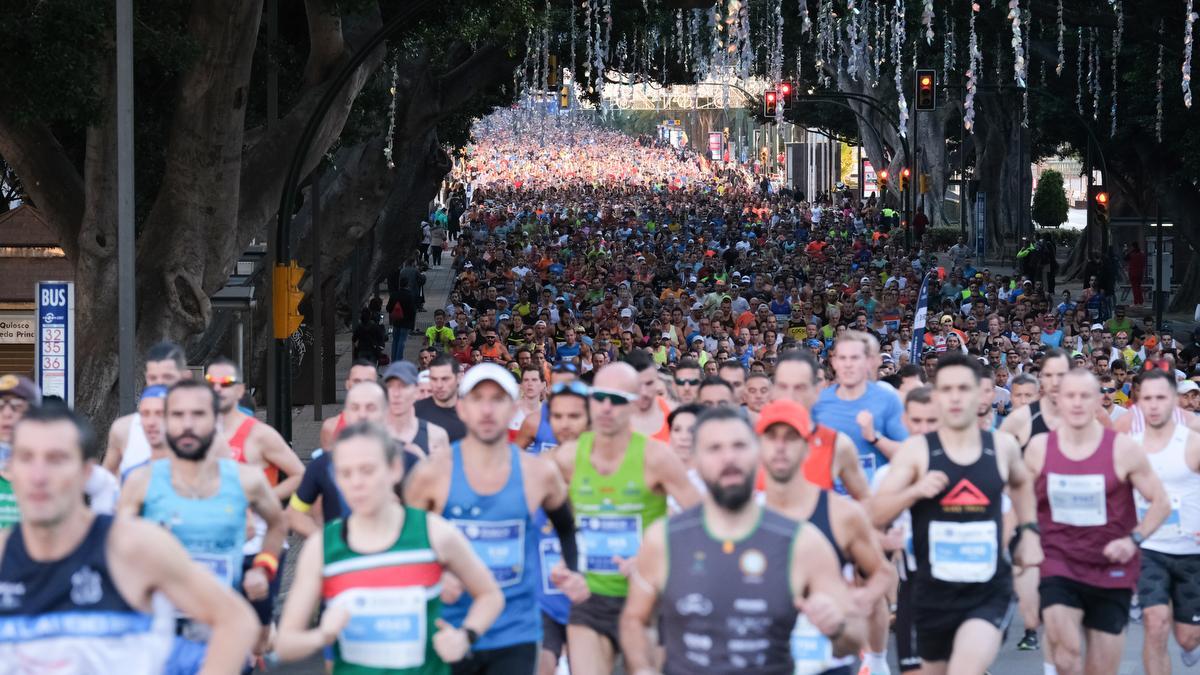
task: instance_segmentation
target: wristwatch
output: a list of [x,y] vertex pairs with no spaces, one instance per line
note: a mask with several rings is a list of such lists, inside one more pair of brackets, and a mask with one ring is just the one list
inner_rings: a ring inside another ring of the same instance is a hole
[[1016,533],[1018,536],[1026,530],[1032,531],[1036,534],[1041,535],[1040,528],[1036,522],[1027,522],[1017,526]]
[[468,627],[464,627],[463,630],[466,635],[469,645],[473,646],[479,639],[479,634],[473,629]]
[[1135,530],[1129,535],[1131,539],[1136,545],[1140,547],[1146,538],[1145,536]]

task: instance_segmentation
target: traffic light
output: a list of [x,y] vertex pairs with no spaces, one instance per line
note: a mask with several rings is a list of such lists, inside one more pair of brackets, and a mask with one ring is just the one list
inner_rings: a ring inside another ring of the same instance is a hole
[[767,90],[764,94],[764,115],[767,117],[773,117],[777,116],[779,104],[777,90]]
[[285,265],[277,263],[273,269],[272,283],[274,338],[279,339],[286,339],[296,332],[304,321],[304,317],[299,310],[299,305],[305,294],[299,290],[299,284],[304,274],[304,269],[299,267],[294,260]]
[[1106,191],[1104,186],[1100,185],[1095,185],[1090,188],[1090,195],[1089,206],[1093,209],[1094,221],[1102,227],[1107,227],[1110,222],[1110,204],[1109,195]]
[[918,69],[916,72],[916,100],[915,109],[919,111],[933,111],[936,106],[936,71],[933,69]]
[[778,91],[780,99],[785,103],[790,101],[792,93],[792,87],[790,83],[785,82],[778,85]]
[[563,85],[559,91],[560,99],[559,105],[560,109],[570,109],[570,91],[568,85]]
[[900,176],[899,187],[900,192],[904,192],[908,190],[909,181],[911,174],[911,170],[906,167],[901,170]]
[[885,169],[883,169],[877,172],[877,181],[880,193],[882,194],[886,192],[888,187],[889,172]]

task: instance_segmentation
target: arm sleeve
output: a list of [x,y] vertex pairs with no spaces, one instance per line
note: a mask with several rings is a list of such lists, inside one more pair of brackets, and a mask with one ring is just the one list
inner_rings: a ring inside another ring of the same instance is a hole
[[562,505],[552,511],[547,511],[547,517],[554,527],[560,542],[563,560],[566,567],[572,571],[578,571],[578,548],[576,538],[576,530],[575,521],[569,501],[565,501]]
[[291,498],[289,502],[289,506],[298,511],[306,513],[310,510],[318,495],[318,488],[315,469],[314,468],[320,463],[315,460],[306,467],[300,484]]

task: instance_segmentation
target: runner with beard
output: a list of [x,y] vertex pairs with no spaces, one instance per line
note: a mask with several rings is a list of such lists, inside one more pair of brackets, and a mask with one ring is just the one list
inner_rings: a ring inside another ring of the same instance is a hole
[[[175,384],[166,395],[166,439],[174,454],[133,471],[123,488],[118,508],[122,515],[139,516],[164,526],[181,542],[192,558],[208,569],[225,586],[242,590],[251,602],[267,597],[270,583],[277,575],[279,556],[286,528],[281,507],[261,471],[215,455],[210,451],[217,433],[216,422],[220,402],[216,393],[204,384],[187,380]],[[196,618],[183,615],[177,623],[175,645],[167,668],[170,673],[197,673],[203,664],[211,629]],[[267,524],[262,551],[253,559],[251,567],[243,573],[242,548],[245,539],[247,507]]]
[[[5,672],[38,673],[161,673],[171,651],[174,618],[171,605],[212,629],[202,669],[197,662],[194,670],[209,675],[225,675],[241,668],[253,642],[255,620],[249,607],[233,591],[190,562],[186,550],[161,527],[138,519],[97,515],[83,504],[84,485],[99,451],[91,426],[63,405],[31,409],[15,427],[9,469],[22,521],[0,534],[0,667]],[[232,552],[240,554],[240,535]]]
[[[795,520],[811,524],[832,544],[840,569],[858,569],[865,577],[864,584],[851,592],[857,613],[866,614],[896,585],[896,572],[884,556],[882,548],[865,510],[855,501],[819,487],[805,480],[802,469],[809,450],[807,439],[812,436],[813,426],[808,411],[800,404],[787,399],[774,401],[763,408],[755,429],[759,436],[767,478],[764,503],[767,507]],[[854,657],[834,658],[832,643],[820,633],[812,623],[803,616],[796,622],[792,642],[796,673],[821,673],[827,675],[850,675]],[[879,666],[867,663],[873,673]]]
[[753,500],[753,487],[760,460],[759,443],[752,429],[738,411],[717,406],[704,412],[697,421],[694,434],[694,462],[708,490],[699,505],[650,525],[637,558],[619,627],[627,671],[633,675],[651,673],[651,643],[646,631],[654,621],[656,605],[661,610],[660,627],[666,658],[663,672],[669,675],[699,673],[733,674],[747,672],[784,675],[793,673],[791,629],[801,612],[832,645],[837,654],[853,653],[863,642],[866,625],[851,612],[849,593],[842,580],[834,550],[816,528],[792,520]]

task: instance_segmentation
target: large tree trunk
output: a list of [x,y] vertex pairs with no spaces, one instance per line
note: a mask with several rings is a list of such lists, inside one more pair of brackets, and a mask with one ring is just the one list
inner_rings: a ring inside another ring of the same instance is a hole
[[1019,241],[1030,234],[1022,229],[1030,206],[1021,199],[1021,195],[1028,195],[1032,180],[1029,159],[1028,134],[1022,134],[1019,101],[1015,104],[1006,96],[981,92],[976,99],[976,122],[974,144],[976,153],[975,176],[979,181],[979,190],[986,193],[986,238],[989,255],[995,257],[1011,255]]

